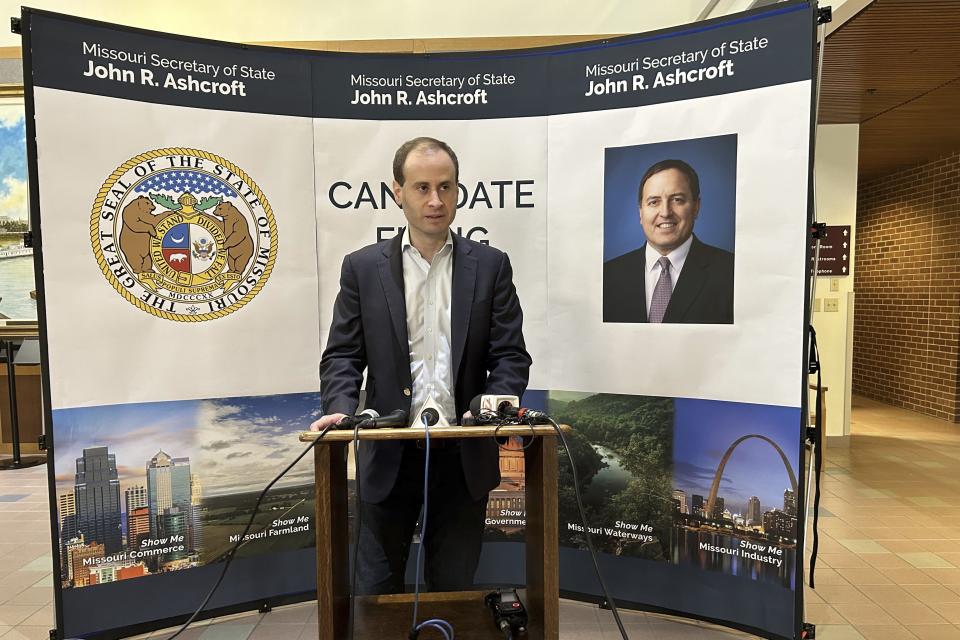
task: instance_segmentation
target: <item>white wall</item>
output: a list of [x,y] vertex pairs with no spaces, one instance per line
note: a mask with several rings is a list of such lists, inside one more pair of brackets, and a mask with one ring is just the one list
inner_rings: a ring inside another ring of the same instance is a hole
[[[817,279],[816,296],[820,301],[822,310],[827,299],[837,299],[838,312],[815,311],[813,321],[817,333],[824,385],[828,387],[826,436],[848,436],[850,429],[850,395],[852,367],[853,295],[854,239],[855,234],[859,131],[858,124],[819,125],[815,164],[817,219],[829,225],[851,225],[850,254],[850,275],[836,278],[822,277]],[[831,282],[836,286],[836,291],[831,291]]]
[[[165,0],[161,2],[122,2],[118,0],[32,0],[26,4],[36,8],[173,33],[239,42],[380,39],[631,33],[657,29],[694,21],[707,0],[672,0],[668,2],[584,2],[577,0],[535,0],[529,3],[510,0],[452,0],[445,2],[429,0],[281,0],[270,2],[247,0],[227,2],[223,0]],[[3,17],[20,15],[20,1],[2,0]],[[19,46],[19,36],[0,32],[0,46]]]
[[[238,42],[258,42],[558,35],[616,34],[642,32],[693,22],[711,0],[688,0],[620,2],[584,2],[580,0],[534,0],[527,2],[512,0],[446,0],[276,0],[268,3],[260,0],[166,0],[162,2],[114,0],[30,0],[27,4],[32,7],[110,22],[173,33]],[[711,18],[746,9],[752,4],[750,0],[721,0],[710,13]],[[0,17],[19,16],[22,0],[0,0]],[[0,46],[19,46],[20,38],[4,28],[0,33]],[[834,0],[830,3],[836,8],[848,1],[854,4],[871,0]]]

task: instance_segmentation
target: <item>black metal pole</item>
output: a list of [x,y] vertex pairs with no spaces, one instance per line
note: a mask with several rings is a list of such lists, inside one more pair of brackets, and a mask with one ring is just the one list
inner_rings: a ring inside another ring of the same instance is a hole
[[17,404],[16,384],[15,377],[13,341],[7,339],[4,343],[6,354],[6,360],[8,379],[8,388],[12,436],[13,467],[19,467],[21,463],[21,458]]
[[12,459],[0,460],[0,470],[28,468],[45,462],[46,458],[42,456],[22,456],[20,438],[16,383],[16,367],[14,361],[14,344],[12,340],[7,339],[2,341],[0,347],[5,353],[8,378],[8,392],[10,400],[10,417],[12,441]]

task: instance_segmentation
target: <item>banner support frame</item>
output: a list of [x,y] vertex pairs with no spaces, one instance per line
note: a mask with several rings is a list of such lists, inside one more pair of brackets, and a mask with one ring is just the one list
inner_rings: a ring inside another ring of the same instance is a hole
[[815,166],[822,73],[826,34],[825,25],[832,21],[832,7],[821,7],[818,0],[814,14],[813,45],[817,49],[812,61],[812,76],[814,84],[812,95],[808,184],[808,219],[809,238],[816,238],[816,244],[811,257],[810,242],[806,243],[807,266],[813,260],[812,273],[806,282],[808,290],[804,303],[803,351],[801,411],[800,463],[806,467],[807,483],[798,485],[803,496],[798,496],[798,503],[803,503],[803,521],[797,523],[797,570],[795,636],[798,640],[804,640],[815,637],[815,626],[805,621],[806,611],[804,593],[807,531],[810,507],[810,489],[814,456],[821,454],[809,437],[812,428],[809,409],[809,370],[810,330],[813,325],[813,313],[818,269],[820,238],[819,230],[824,224],[817,222],[816,177]]
[[[31,216],[37,230],[38,249],[42,247],[40,240],[40,227],[39,194],[37,184],[36,128],[34,119],[33,84],[32,69],[28,63],[29,49],[30,14],[33,10],[24,7],[23,12],[27,28],[23,43],[24,51],[25,98],[29,94],[27,123],[28,131],[28,162],[30,174],[30,198]],[[35,259],[38,291],[38,314],[40,318],[42,355],[45,363],[49,363],[47,337],[46,312],[42,273],[42,249]],[[59,572],[60,549],[58,533],[59,523],[56,507],[56,486],[52,481],[52,456],[48,474],[51,479],[49,490],[51,498],[51,527],[59,547],[54,550],[54,571]],[[794,609],[802,618],[803,602],[802,578],[803,574],[803,551],[802,532],[798,531],[798,545],[801,551],[797,571],[801,578],[797,586],[798,607]],[[52,428],[50,397],[50,378],[47,364],[43,371],[44,395],[44,418]],[[812,154],[816,135],[816,108],[820,93],[816,93],[811,131],[810,179],[812,184],[814,158]],[[55,586],[57,628],[63,630],[61,582]],[[803,392],[801,397],[803,412],[807,413],[806,377],[804,379]],[[725,627],[737,629],[741,626],[722,620],[709,620]],[[672,612],[680,617],[699,619],[687,612]],[[815,210],[815,204],[808,195],[808,215]],[[48,451],[52,455],[54,444],[51,432]],[[801,465],[803,461],[804,444],[801,438]],[[809,317],[810,307],[805,308],[805,319]],[[819,76],[814,76],[814,82],[819,88]],[[806,355],[808,344],[804,337],[804,352]],[[259,603],[250,603],[249,608],[256,608]],[[581,593],[577,599],[584,599]]]
[[[62,564],[54,458],[56,452],[52,414],[48,340],[39,187],[31,39],[31,17],[37,11],[24,5],[20,18],[11,17],[11,31],[18,27],[21,36],[24,88],[25,129],[27,160],[30,227],[34,245],[34,274],[37,297],[38,334],[41,356],[41,384],[42,416],[46,438],[47,472],[54,601],[54,628],[50,629],[50,640],[65,640],[61,568]],[[278,595],[267,601],[261,599],[205,610],[199,620],[250,611],[269,610],[274,607],[307,601],[316,597],[314,592]],[[89,637],[117,638],[160,629],[180,624],[189,617],[189,613],[172,619],[158,620],[131,626],[112,628]]]
[[60,578],[62,562],[55,475],[54,471],[55,441],[52,425],[51,386],[49,367],[49,349],[43,262],[39,186],[32,57],[31,26],[32,8],[23,6],[20,18],[11,17],[11,31],[21,35],[24,97],[24,114],[27,161],[30,229],[34,248],[34,275],[37,298],[38,335],[41,358],[41,386],[42,416],[46,438],[47,473],[51,542],[51,554],[53,566],[54,614],[55,628],[50,631],[51,640],[63,640],[63,608]]

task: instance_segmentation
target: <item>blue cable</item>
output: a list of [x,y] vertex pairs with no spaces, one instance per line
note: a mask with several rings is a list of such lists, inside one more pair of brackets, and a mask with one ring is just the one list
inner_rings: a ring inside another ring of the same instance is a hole
[[442,619],[434,618],[420,623],[419,627],[432,626],[446,631],[449,633],[449,637],[452,638],[454,633],[452,625],[448,622]]
[[[421,631],[425,628],[433,628],[439,630],[446,640],[454,640],[452,629],[452,626],[439,619],[436,619],[428,621],[422,623],[416,627],[417,632]],[[436,623],[443,622],[448,625],[446,627]]]
[[420,532],[420,542],[417,555],[416,568],[415,593],[412,628],[416,633],[427,627],[431,627],[440,630],[446,640],[454,640],[454,633],[452,625],[448,622],[437,618],[427,620],[420,624],[417,623],[419,603],[422,560],[428,511],[429,477],[430,445],[430,437],[429,426],[424,416],[420,416],[424,427],[425,443],[424,484],[422,514]]

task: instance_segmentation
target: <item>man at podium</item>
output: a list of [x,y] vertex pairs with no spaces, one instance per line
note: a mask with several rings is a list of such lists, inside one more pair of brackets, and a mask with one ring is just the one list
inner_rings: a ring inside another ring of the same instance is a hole
[[[365,406],[385,415],[400,408],[414,413],[428,401],[434,402],[452,425],[467,413],[471,399],[482,393],[521,396],[526,387],[531,360],[522,336],[522,312],[506,253],[451,233],[458,197],[458,160],[453,150],[441,140],[420,136],[401,145],[393,158],[393,193],[409,224],[402,234],[345,256],[327,344],[320,363],[322,417],[310,427],[316,431],[357,412],[364,368],[367,372]],[[494,439],[438,439],[431,441],[428,527],[425,533],[426,581],[429,590],[449,591],[471,588],[479,560],[488,492],[499,484],[498,448]],[[357,593],[365,595],[403,592],[406,563],[423,499],[424,441],[362,441],[359,479],[362,500]]]

